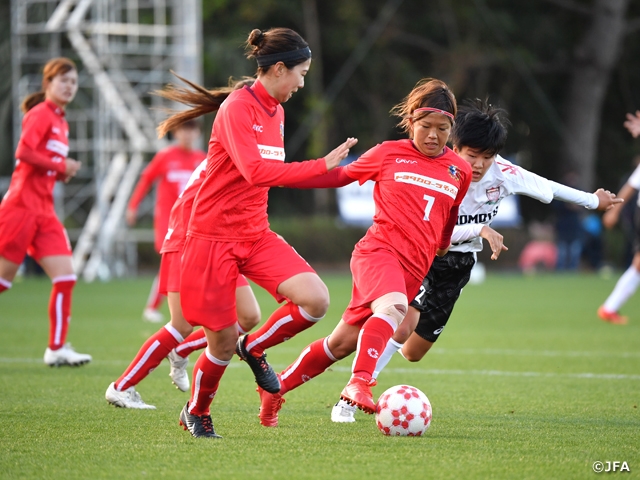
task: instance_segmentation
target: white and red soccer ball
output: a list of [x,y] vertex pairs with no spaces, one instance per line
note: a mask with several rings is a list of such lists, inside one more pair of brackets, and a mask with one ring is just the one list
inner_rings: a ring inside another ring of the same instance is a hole
[[375,418],[378,429],[385,435],[392,436],[421,436],[429,428],[432,417],[432,407],[427,397],[422,391],[412,386],[398,385],[388,389],[380,396],[376,406]]

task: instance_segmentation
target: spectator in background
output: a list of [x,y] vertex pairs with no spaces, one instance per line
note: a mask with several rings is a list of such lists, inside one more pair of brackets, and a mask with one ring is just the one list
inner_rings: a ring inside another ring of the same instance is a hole
[[[154,213],[154,230],[155,238],[154,245],[156,252],[160,252],[168,228],[170,212],[179,195],[184,189],[193,171],[207,155],[204,151],[194,148],[201,132],[197,120],[188,120],[171,131],[176,143],[158,152],[144,170],[138,183],[131,197],[126,213],[126,220],[129,226],[135,225],[137,218],[137,208],[154,183],[158,183]],[[156,323],[163,321],[163,316],[158,310],[164,296],[159,293],[158,286],[158,275],[153,282],[146,306],[143,312],[143,319]]]
[[[554,200],[552,204],[555,211],[555,232],[557,251],[556,270],[576,271],[579,267],[583,243],[581,219],[584,208],[575,204]],[[565,185],[576,188],[577,180],[577,173],[572,171],[564,175],[563,182]]]
[[583,256],[587,261],[591,269],[598,272],[602,267],[603,257],[603,248],[604,248],[602,235],[603,229],[600,216],[592,213],[586,216],[582,221],[583,245]]

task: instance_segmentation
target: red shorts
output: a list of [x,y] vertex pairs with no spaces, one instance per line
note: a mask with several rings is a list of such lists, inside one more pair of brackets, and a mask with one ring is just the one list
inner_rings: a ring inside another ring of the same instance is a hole
[[342,319],[345,323],[353,325],[362,325],[373,313],[370,307],[370,303],[388,293],[395,292],[404,293],[408,299],[413,299],[417,294],[423,279],[418,279],[409,273],[401,264],[395,255],[388,250],[378,249],[367,254],[353,253],[350,265],[353,279],[352,298],[343,315]]
[[22,263],[26,254],[38,260],[44,257],[59,255],[72,255],[70,243],[65,229],[55,214],[38,214],[25,209],[11,207],[0,209],[0,255],[10,261],[17,264]]
[[284,281],[298,274],[308,272],[315,273],[312,267],[283,239],[271,231],[267,231],[260,239],[250,242],[221,242],[188,236],[183,254],[181,274],[181,304],[185,318],[192,326],[203,326],[214,331],[219,331],[234,325],[237,320],[235,293],[238,275],[244,274],[271,294],[279,303],[286,299],[277,293],[278,286]]
[[[168,292],[180,292],[180,272],[182,252],[176,251],[169,252],[164,252],[161,257],[161,260],[158,285],[159,293],[166,296]],[[236,284],[236,288],[250,285],[247,280],[243,275],[239,275]]]

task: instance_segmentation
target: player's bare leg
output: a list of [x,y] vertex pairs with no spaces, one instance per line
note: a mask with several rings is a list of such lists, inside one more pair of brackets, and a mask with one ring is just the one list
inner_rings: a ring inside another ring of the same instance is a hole
[[0,293],[1,293],[11,288],[14,279],[19,269],[20,265],[10,261],[4,257],[0,256]]

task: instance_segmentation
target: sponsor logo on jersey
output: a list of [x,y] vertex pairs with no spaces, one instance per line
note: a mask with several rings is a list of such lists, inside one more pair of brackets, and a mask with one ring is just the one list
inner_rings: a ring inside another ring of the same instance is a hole
[[54,126],[53,126],[51,131],[52,131],[53,134],[59,134],[61,133],[59,128]]
[[492,212],[486,213],[480,213],[472,215],[459,215],[458,218],[457,225],[474,224],[486,224],[490,223],[492,219],[497,215],[498,211],[498,206],[496,206]]
[[69,148],[66,144],[58,140],[49,139],[46,145],[46,149],[50,151],[58,154],[66,158],[68,154]]
[[396,172],[394,175],[394,181],[399,182],[406,183],[419,186],[442,193],[454,199],[456,198],[458,191],[458,187],[447,182],[429,177],[409,172]]
[[396,158],[395,160],[397,164],[398,163],[403,164],[401,163],[408,164],[415,164],[419,163],[415,160],[409,160],[400,158]]
[[461,178],[460,177],[460,173],[458,167],[454,165],[449,165],[448,170],[450,176],[459,182],[460,182]]
[[258,148],[261,156],[264,159],[275,160],[279,160],[284,162],[285,158],[285,151],[283,147],[279,147],[262,145],[258,144]]
[[261,133],[263,132],[263,126],[261,125],[254,124],[252,127],[254,131]]
[[500,197],[500,187],[493,187],[486,189],[486,193],[488,201],[486,203],[490,205],[494,204],[498,202]]

